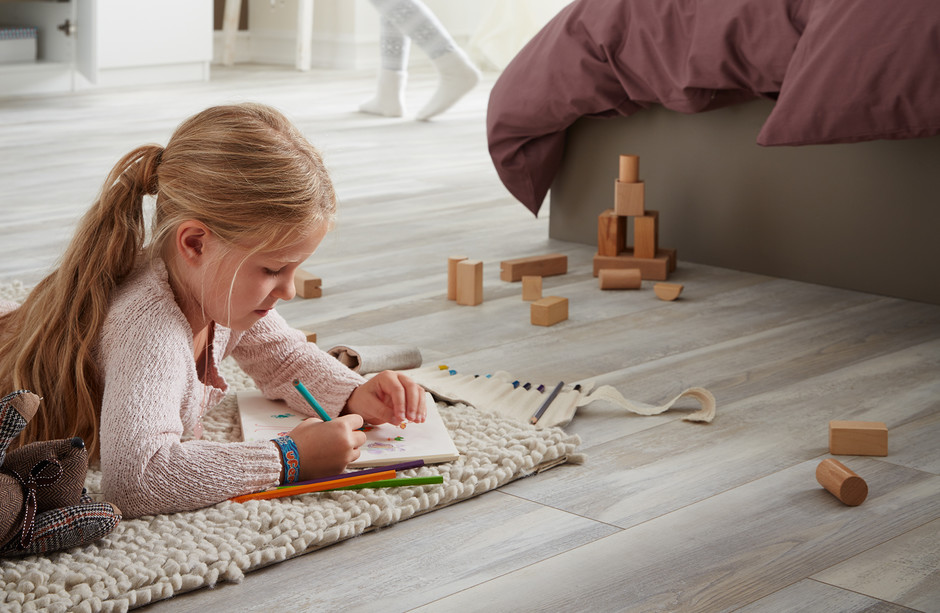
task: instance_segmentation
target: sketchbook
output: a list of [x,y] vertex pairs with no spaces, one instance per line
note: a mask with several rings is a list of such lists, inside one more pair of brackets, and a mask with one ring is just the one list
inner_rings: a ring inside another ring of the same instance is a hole
[[[361,448],[361,457],[348,466],[352,468],[374,467],[420,459],[428,464],[452,461],[458,459],[459,455],[453,440],[442,419],[431,395],[425,392],[427,415],[425,423],[408,423],[404,429],[394,424],[369,425],[363,426],[368,440]],[[291,411],[285,402],[267,399],[257,390],[237,392],[238,409],[244,441],[249,442],[270,440],[288,432],[302,421],[309,417]]]

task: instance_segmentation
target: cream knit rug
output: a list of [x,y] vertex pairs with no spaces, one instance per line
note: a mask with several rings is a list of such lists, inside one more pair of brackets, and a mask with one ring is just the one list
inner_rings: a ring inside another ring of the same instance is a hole
[[[440,412],[462,457],[454,462],[405,471],[406,475],[444,475],[443,485],[310,494],[296,497],[244,503],[225,502],[199,511],[124,520],[112,534],[92,545],[44,556],[0,560],[1,611],[125,611],[171,596],[226,581],[237,582],[250,571],[334,544],[340,541],[465,500],[525,476],[565,463],[583,460],[576,450],[580,440],[557,428],[536,428],[461,404],[440,404]],[[206,439],[226,441],[240,439],[235,398],[231,395],[208,413],[204,421]],[[233,392],[251,387],[251,381],[231,360],[225,360],[221,369]],[[21,300],[26,292],[21,284],[0,285],[0,299]],[[100,498],[100,473],[90,470],[86,484],[93,497]]]

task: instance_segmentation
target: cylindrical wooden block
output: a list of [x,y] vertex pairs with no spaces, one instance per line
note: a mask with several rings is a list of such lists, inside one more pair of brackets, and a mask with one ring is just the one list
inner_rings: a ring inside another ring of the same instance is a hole
[[822,486],[847,506],[858,506],[866,499],[868,492],[867,482],[840,462],[831,458],[827,458],[820,463],[816,470],[816,479]]
[[619,159],[619,180],[623,182],[634,183],[639,180],[639,175],[638,171],[639,163],[639,157],[635,155],[621,155]]
[[452,256],[448,258],[447,296],[448,300],[457,300],[457,264],[461,261],[466,260],[468,256]]
[[641,271],[637,268],[631,269],[601,269],[598,274],[600,289],[604,290],[615,289],[640,289],[642,280]]

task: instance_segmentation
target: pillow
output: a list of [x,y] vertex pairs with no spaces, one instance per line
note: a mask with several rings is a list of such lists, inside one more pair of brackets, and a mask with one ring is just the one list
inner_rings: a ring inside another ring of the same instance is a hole
[[940,11],[936,0],[815,0],[784,77],[778,101],[758,135],[757,143],[766,146],[857,142],[878,139],[901,139],[940,135]]

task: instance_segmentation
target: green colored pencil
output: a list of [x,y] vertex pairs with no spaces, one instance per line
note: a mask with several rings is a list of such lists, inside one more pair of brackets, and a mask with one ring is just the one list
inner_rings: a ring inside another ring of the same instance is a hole
[[413,477],[407,477],[374,481],[364,484],[358,484],[336,488],[328,491],[345,490],[355,490],[367,488],[390,487],[410,486],[421,485],[439,484],[443,483],[443,475],[433,475],[435,476]]

